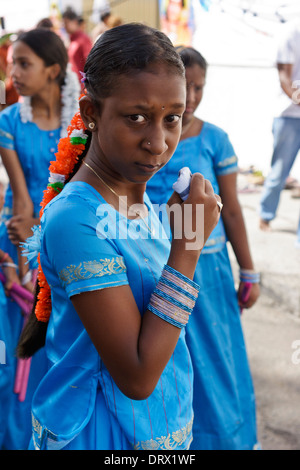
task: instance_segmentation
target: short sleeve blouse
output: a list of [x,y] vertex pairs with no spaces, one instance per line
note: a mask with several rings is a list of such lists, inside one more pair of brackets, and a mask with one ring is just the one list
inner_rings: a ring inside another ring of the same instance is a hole
[[[52,366],[37,389],[33,402],[32,410],[35,429],[35,440],[38,447],[42,445],[42,436],[49,436],[48,446],[52,445],[54,439],[56,448],[65,445],[82,430],[95,410],[95,400],[101,399],[99,389],[105,394],[107,410],[117,419],[133,448],[153,448],[186,449],[191,441],[192,409],[192,372],[189,353],[185,341],[185,334],[182,330],[172,358],[166,367],[154,391],[147,400],[132,401],[119,390],[103,363],[74,308],[70,298],[82,292],[129,284],[141,315],[145,312],[151,295],[160,277],[163,267],[169,256],[170,244],[146,195],[145,200],[149,213],[144,223],[141,219],[130,220],[120,217],[119,223],[116,223],[117,212],[105,203],[104,199],[93,187],[83,182],[70,182],[64,189],[45,209],[41,222],[42,229],[41,260],[43,271],[51,288],[52,310],[48,326],[46,346],[47,355]],[[116,225],[121,227],[118,233],[113,233]]]
[[[60,128],[52,130],[41,130],[34,122],[22,122],[20,114],[20,103],[16,103],[3,110],[0,114],[0,147],[11,150],[14,150],[17,154],[24,173],[29,193],[34,205],[35,214],[38,215],[40,210],[40,203],[48,181],[50,161],[55,159],[55,155],[60,137]],[[12,192],[9,184],[5,198],[5,206],[7,214],[12,207]]]

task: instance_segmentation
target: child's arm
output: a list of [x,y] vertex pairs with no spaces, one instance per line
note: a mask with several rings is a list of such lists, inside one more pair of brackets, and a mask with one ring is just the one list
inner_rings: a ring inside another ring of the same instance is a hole
[[[222,217],[229,242],[230,242],[240,269],[244,269],[252,271],[254,270],[254,266],[250,251],[246,229],[241,207],[238,199],[236,185],[237,187],[237,173],[235,172],[225,175],[219,176],[218,180],[222,201],[224,205],[222,212]],[[260,289],[258,283],[253,283],[251,290],[250,295],[246,303],[241,305],[242,306],[248,308],[252,306],[258,298]],[[240,300],[244,285],[241,282],[238,294]]]
[[5,282],[5,290],[6,292],[10,290],[10,289],[14,283],[19,284],[20,284],[19,278],[16,270],[17,266],[14,263],[9,254],[0,249],[0,267],[3,272],[5,276],[6,281]]
[[13,194],[13,214],[15,215],[19,214],[31,216],[33,215],[33,204],[29,195],[25,178],[24,173],[22,168],[17,154],[15,150],[8,149],[3,147],[0,147],[1,158],[7,173]]

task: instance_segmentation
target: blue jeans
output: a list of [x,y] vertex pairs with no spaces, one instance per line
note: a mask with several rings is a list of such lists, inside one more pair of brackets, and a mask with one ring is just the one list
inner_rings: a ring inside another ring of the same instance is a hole
[[274,147],[271,165],[271,170],[265,181],[262,195],[260,203],[260,217],[266,221],[270,221],[275,218],[276,213],[279,202],[281,192],[285,185],[285,182],[295,161],[297,154],[300,149],[300,118],[279,117],[274,119],[273,125]]

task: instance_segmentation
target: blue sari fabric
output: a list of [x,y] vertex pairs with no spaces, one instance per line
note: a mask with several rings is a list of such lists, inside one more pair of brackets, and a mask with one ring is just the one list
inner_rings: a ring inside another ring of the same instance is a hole
[[[207,450],[226,450],[251,449],[257,444],[255,410],[255,398],[240,319],[240,315],[231,267],[226,245],[226,237],[222,217],[210,236],[203,250],[195,272],[194,281],[202,286],[193,312],[186,328],[186,337],[192,360],[194,375],[194,417],[192,449]],[[167,165],[156,174],[147,184],[147,193],[154,207],[167,201],[173,192],[172,185],[177,180],[178,170],[187,165],[193,173],[200,172],[211,182],[215,193],[219,194],[218,177],[237,171],[237,158],[226,133],[212,124],[204,122],[201,133],[197,136],[180,141],[175,153]]]
[[[35,216],[39,217],[40,205],[44,191],[48,182],[50,161],[55,159],[55,154],[60,136],[60,128],[50,131],[42,130],[33,122],[22,123],[20,115],[20,103],[16,103],[3,110],[0,114],[0,147],[16,151],[23,170],[29,194],[33,203]],[[9,324],[5,334],[5,341],[8,346],[6,350],[7,354],[7,364],[14,372],[10,375],[10,379],[5,388],[0,387],[0,402],[2,396],[6,396],[8,389],[10,395],[9,406],[6,407],[6,433],[2,443],[4,448],[10,450],[27,449],[31,436],[31,399],[37,385],[47,368],[47,360],[43,349],[32,358],[28,386],[25,401],[20,402],[17,395],[13,392],[15,372],[17,364],[15,351],[23,325],[24,319],[19,307],[15,302],[8,299],[6,308]],[[9,253],[13,260],[18,263],[17,247],[10,242],[5,223],[12,217],[13,196],[10,184],[8,184],[5,196],[5,201],[0,222],[0,248]],[[1,316],[5,314],[1,309]]]
[[8,353],[10,350],[9,337],[9,325],[7,311],[7,301],[2,283],[0,281],[0,399],[0,449],[2,449],[7,426],[8,412],[11,400],[11,391],[10,386],[13,379],[13,370],[12,365],[8,358]]
[[[23,170],[28,190],[34,205],[34,211],[38,216],[40,209],[40,203],[43,197],[43,192],[48,181],[50,161],[55,159],[55,155],[60,137],[60,128],[52,130],[42,130],[33,122],[22,123],[20,115],[20,103],[16,103],[3,110],[0,114],[0,147],[16,151]],[[9,215],[9,209],[12,209],[13,195],[9,184],[5,197],[4,213]]]
[[[167,261],[169,252],[169,243],[147,197],[145,199],[149,212],[146,222],[156,233],[152,237],[142,219],[128,220],[108,205],[96,190],[85,182],[70,182],[64,189],[46,208],[42,220],[41,263],[52,292],[52,310],[47,333],[46,350],[51,366],[39,386],[33,398],[33,436],[31,448],[43,449],[188,449],[192,438],[192,388],[193,376],[189,354],[185,340],[185,330],[181,331],[177,346],[154,391],[148,399],[137,401],[128,398],[119,390],[102,361],[75,310],[70,298],[83,292],[127,285],[131,288],[141,316],[146,309],[152,292],[160,277],[163,266]],[[118,295],[117,289],[112,289],[112,295]],[[113,232],[117,226],[120,233]]]

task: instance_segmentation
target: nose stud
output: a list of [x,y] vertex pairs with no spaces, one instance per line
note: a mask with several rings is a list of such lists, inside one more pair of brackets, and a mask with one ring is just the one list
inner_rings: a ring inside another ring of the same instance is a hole
[[151,142],[149,141],[148,140],[147,145],[151,145]]

